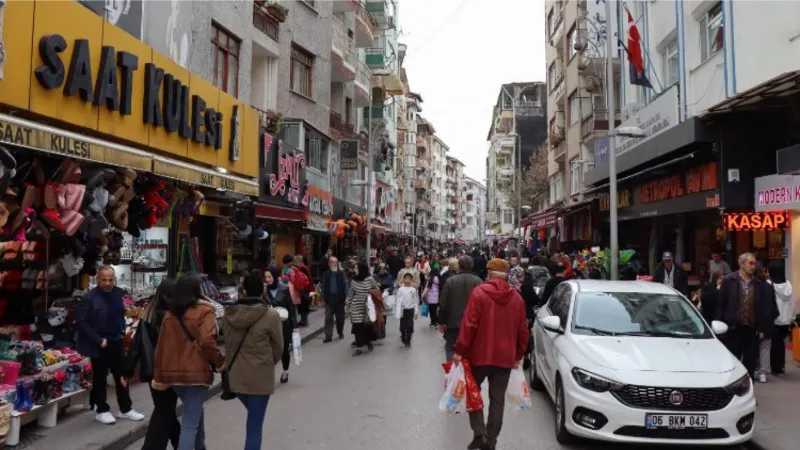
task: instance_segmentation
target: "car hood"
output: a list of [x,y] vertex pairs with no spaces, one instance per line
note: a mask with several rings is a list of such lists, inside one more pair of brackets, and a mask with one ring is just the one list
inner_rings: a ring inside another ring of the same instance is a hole
[[647,337],[617,337],[572,335],[577,348],[587,359],[600,366],[614,370],[631,371],[684,372],[724,373],[735,369],[737,361],[718,339],[690,339]]

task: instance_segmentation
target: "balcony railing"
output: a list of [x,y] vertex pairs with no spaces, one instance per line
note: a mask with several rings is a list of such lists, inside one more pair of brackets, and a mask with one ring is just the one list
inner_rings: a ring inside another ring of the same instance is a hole
[[369,25],[372,30],[377,24],[375,19],[367,8],[362,2],[358,1],[356,7],[356,12],[357,18],[361,19],[364,23]]
[[563,141],[551,148],[551,150],[553,154],[553,160],[557,160],[565,156],[566,152],[566,145],[564,141]]
[[384,104],[376,104],[378,105],[373,104],[371,108],[367,107],[363,108],[364,114],[364,119],[368,119],[370,116],[370,110],[372,119],[382,119],[384,116]]
[[279,38],[279,22],[264,12],[262,8],[254,4],[253,6],[254,10],[253,17],[253,26],[257,29],[262,32],[275,41],[278,42]]
[[355,65],[354,60],[358,59],[354,40],[348,36],[347,28],[343,22],[335,16],[332,16],[334,24],[333,29],[332,49],[338,49],[341,54],[343,61],[350,65]]
[[[609,119],[607,110],[594,110],[590,112],[582,118],[581,127],[581,133],[582,137],[586,137],[595,131],[604,131],[608,130],[609,124]],[[616,111],[615,116],[615,121],[621,121],[621,116],[620,111]]]
[[368,65],[363,61],[356,57],[353,63],[356,69],[355,82],[361,88],[367,90],[367,92],[371,92],[372,73]]
[[414,185],[415,190],[416,189],[426,190],[428,188],[429,182],[426,178],[422,177],[417,177],[414,181],[413,185]]
[[563,34],[563,24],[564,26],[563,17],[563,12],[559,11],[554,14],[553,21],[551,27],[549,39],[551,44],[555,46],[555,41],[561,40],[559,34]]
[[427,142],[424,138],[420,137],[417,137],[416,142],[417,148],[421,148],[427,150],[428,148]]
[[342,134],[347,136],[351,136],[355,135],[355,128],[353,124],[345,121],[340,113],[334,111],[330,111],[330,128],[337,131]]

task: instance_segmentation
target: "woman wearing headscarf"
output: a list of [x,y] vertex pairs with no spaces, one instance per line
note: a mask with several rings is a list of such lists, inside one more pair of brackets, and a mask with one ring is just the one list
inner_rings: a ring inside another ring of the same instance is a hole
[[438,317],[437,313],[438,307],[440,290],[443,285],[441,285],[441,278],[439,269],[432,267],[429,274],[428,282],[423,295],[423,300],[429,305],[430,326],[434,327],[438,326]]
[[260,450],[263,437],[263,425],[269,400],[274,391],[274,369],[284,348],[284,340],[280,314],[276,310],[264,302],[264,276],[260,270],[254,270],[245,277],[243,285],[244,297],[239,299],[237,304],[226,309],[223,324],[225,343],[226,366],[231,390],[247,410],[245,450]]
[[[153,380],[154,364],[154,356],[157,345],[162,322],[168,310],[168,305],[172,300],[174,296],[176,281],[172,279],[163,279],[158,287],[155,296],[141,314],[133,341],[126,360],[124,376],[129,379],[133,377],[137,363],[139,367],[139,380],[148,384]],[[176,414],[176,409],[178,397],[173,389],[157,390],[150,387],[154,408],[147,430],[142,450],[165,450],[170,441],[174,449],[178,448],[181,427]]]
[[367,301],[370,296],[370,291],[379,288],[378,284],[369,274],[369,268],[366,263],[361,262],[357,264],[355,273],[352,280],[345,306],[346,312],[349,313],[355,337],[355,350],[352,356],[357,356],[363,354],[363,347],[366,346],[369,351],[373,351],[373,345],[371,341],[374,333],[369,323],[367,312]]
[[183,405],[183,411],[181,419],[181,433],[177,450],[205,449],[204,405],[214,378],[212,366],[221,371],[225,366],[225,358],[217,344],[219,331],[216,316],[216,307],[202,298],[202,281],[197,275],[186,275],[176,283],[174,298],[168,304],[168,311],[163,320],[155,355],[154,376],[151,384],[154,389],[165,390],[170,387],[175,390]]
[[280,383],[287,383],[289,378],[289,370],[291,359],[291,354],[289,347],[292,341],[292,334],[297,326],[297,317],[296,306],[292,300],[287,285],[280,282],[281,271],[279,267],[275,265],[270,265],[264,275],[264,280],[267,286],[266,297],[269,304],[274,307],[284,308],[288,313],[288,318],[282,321],[283,345],[281,361],[283,370],[280,379]]

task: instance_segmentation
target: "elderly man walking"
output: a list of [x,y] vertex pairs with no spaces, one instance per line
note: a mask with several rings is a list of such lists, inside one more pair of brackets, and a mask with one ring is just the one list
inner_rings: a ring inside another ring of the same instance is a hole
[[508,284],[509,263],[500,259],[493,259],[487,264],[488,282],[477,286],[470,294],[456,343],[453,360],[457,362],[464,358],[470,362],[475,379],[479,386],[488,378],[489,386],[489,398],[488,419],[485,423],[483,410],[468,413],[474,436],[473,440],[467,449],[494,450],[501,430],[506,392],[512,367],[520,367],[528,344],[530,331],[527,326],[525,303],[517,291]]
[[440,330],[444,335],[446,356],[447,360],[452,359],[455,345],[466,306],[470,295],[474,288],[482,283],[481,279],[473,273],[473,258],[469,256],[463,256],[458,260],[457,273],[450,275],[444,283],[439,302],[439,319],[441,323]]

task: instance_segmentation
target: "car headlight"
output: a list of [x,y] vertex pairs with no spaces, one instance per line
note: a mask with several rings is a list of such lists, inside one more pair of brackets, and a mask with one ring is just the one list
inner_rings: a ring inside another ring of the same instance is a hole
[[729,385],[724,388],[725,391],[730,394],[734,394],[740,397],[745,396],[750,390],[752,381],[750,376],[746,374],[741,378],[733,383]]
[[584,388],[595,392],[618,391],[624,387],[624,384],[611,380],[587,371],[577,368],[572,368],[572,374],[577,383]]

